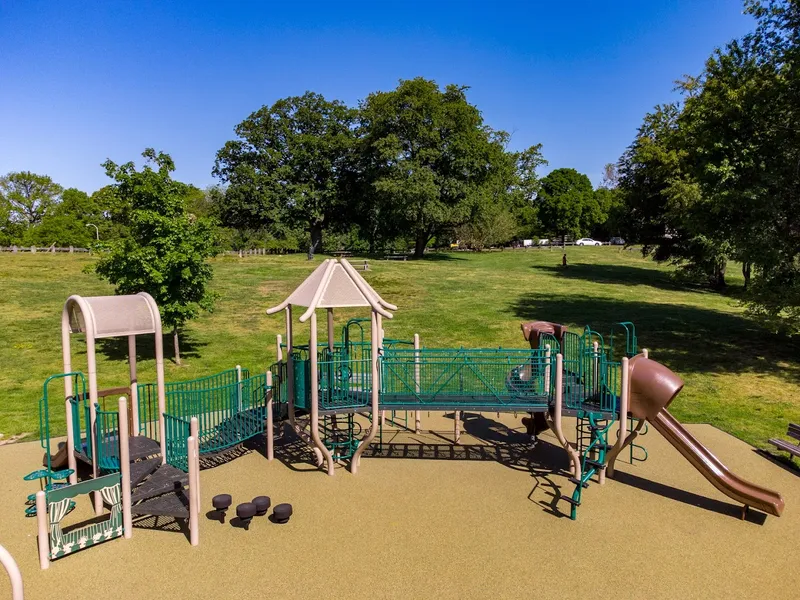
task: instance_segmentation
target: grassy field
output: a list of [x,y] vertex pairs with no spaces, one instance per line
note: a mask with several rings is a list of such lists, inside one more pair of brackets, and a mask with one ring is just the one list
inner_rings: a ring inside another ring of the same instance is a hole
[[[687,422],[709,422],[755,445],[764,447],[767,437],[784,434],[787,421],[800,421],[800,355],[796,344],[770,334],[747,318],[735,300],[742,281],[734,279],[727,296],[681,286],[671,281],[669,270],[642,258],[635,252],[606,248],[568,248],[569,269],[562,269],[560,251],[539,250],[433,255],[426,260],[403,262],[372,261],[365,278],[389,301],[399,305],[394,320],[385,324],[388,337],[409,338],[417,331],[426,346],[525,346],[519,327],[520,321],[539,319],[560,322],[579,328],[588,323],[605,335],[613,322],[627,319],[636,323],[641,347],[650,348],[652,355],[684,377],[687,385],[672,407],[676,417]],[[0,290],[3,300],[0,314],[0,432],[6,440],[36,436],[38,428],[37,403],[45,377],[60,371],[60,311],[69,294],[93,295],[113,293],[111,288],[82,271],[94,259],[83,255],[5,254],[0,255]],[[220,295],[216,310],[192,322],[182,336],[183,366],[167,363],[167,380],[191,379],[240,364],[255,371],[264,368],[275,360],[275,335],[283,329],[282,317],[265,315],[265,309],[279,303],[314,267],[299,255],[215,259],[214,288]],[[127,384],[126,341],[105,340],[99,344],[98,376],[100,388]],[[139,341],[140,381],[154,380],[152,339]],[[74,367],[85,366],[84,344],[76,337]],[[63,431],[63,416],[58,408],[54,411],[55,431]],[[349,316],[367,316],[365,312],[343,313],[337,317],[337,327]],[[305,325],[298,325],[297,332],[307,336]]]

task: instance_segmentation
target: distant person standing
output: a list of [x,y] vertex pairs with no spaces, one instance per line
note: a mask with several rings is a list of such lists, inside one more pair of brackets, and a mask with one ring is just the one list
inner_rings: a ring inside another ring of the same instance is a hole
[[562,267],[566,268],[568,266],[567,257],[566,253],[564,253],[562,257]]

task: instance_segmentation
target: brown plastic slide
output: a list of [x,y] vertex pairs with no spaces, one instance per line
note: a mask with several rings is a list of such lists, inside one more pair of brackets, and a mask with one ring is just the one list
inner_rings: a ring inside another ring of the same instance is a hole
[[635,418],[647,420],[711,483],[721,492],[736,501],[745,505],[775,516],[780,516],[784,507],[784,500],[779,493],[748,482],[735,475],[673,417],[666,408],[683,388],[684,383],[678,376],[661,364],[640,355],[631,359],[629,363],[630,375],[630,399],[629,412]]
[[[57,452],[51,456],[50,467],[55,470],[58,469],[66,468],[68,464],[67,445],[65,442],[60,442]],[[43,466],[47,467],[47,456],[46,453],[43,457]]]

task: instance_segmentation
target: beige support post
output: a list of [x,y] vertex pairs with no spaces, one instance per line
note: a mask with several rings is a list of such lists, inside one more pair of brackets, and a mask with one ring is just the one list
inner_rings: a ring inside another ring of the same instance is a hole
[[599,345],[597,341],[594,341],[592,345],[593,349],[592,366],[593,364],[593,387],[595,392],[599,392]]
[[378,337],[377,312],[373,310],[371,317],[371,365],[372,369],[371,388],[371,425],[366,436],[362,439],[351,460],[351,473],[357,474],[360,458],[363,453],[369,446],[377,434],[379,422],[379,389],[378,348],[377,339]]
[[281,362],[283,360],[282,341],[282,336],[278,333],[276,341],[276,358],[277,362]]
[[[196,446],[195,453],[195,458],[198,462],[197,468],[195,471],[195,479],[192,483],[195,487],[195,496],[197,504],[196,507],[198,514],[201,509],[199,463],[199,423],[197,417],[192,417],[190,420],[190,436],[194,438]],[[189,458],[191,459],[192,455],[190,453]]]
[[[416,394],[419,394],[421,388],[420,381],[420,339],[419,334],[415,333],[414,336],[415,364],[415,373],[414,377]],[[418,434],[421,432],[421,410],[415,410],[415,433]]]
[[645,349],[642,349],[642,354],[646,359],[649,358],[649,351],[647,348],[643,348]]
[[[376,313],[377,323],[377,338],[378,354],[382,356],[383,350],[383,333],[382,316],[380,313]],[[381,409],[380,414],[380,427],[385,427],[385,423],[386,419],[385,415],[386,411]]]
[[138,387],[137,371],[136,340],[136,335],[129,335],[128,340],[129,363],[130,383],[130,394],[132,419],[131,426],[131,435],[138,436],[140,427],[139,418]]
[[124,397],[120,397],[118,402],[119,420],[120,467],[121,481],[121,493],[124,537],[129,540],[132,536],[131,489],[129,437],[130,432],[129,428],[127,402]]
[[551,348],[550,344],[545,344],[545,362],[544,385],[544,392],[549,395],[551,376]]
[[454,413],[454,443],[458,444],[460,440],[460,415],[461,411],[455,410]]
[[317,353],[314,349],[316,348],[318,339],[317,332],[317,323],[316,312],[312,312],[310,322],[310,332],[309,350],[310,366],[311,408],[311,430],[312,440],[326,462],[328,475],[334,475],[334,465],[331,453],[320,438],[319,429],[319,399]]
[[293,350],[292,321],[292,306],[288,305],[285,309],[286,337],[287,386],[288,419],[293,430],[296,430],[294,403],[294,373]]
[[[70,484],[77,484],[77,469],[73,433],[72,405],[68,398],[74,393],[71,384],[72,378],[64,377],[65,397],[66,425],[67,433],[67,451],[68,467],[72,472],[68,480]],[[68,373],[72,371],[71,362],[70,334],[69,315],[66,303],[62,313],[62,352],[64,373]]]
[[333,308],[327,308],[327,325],[328,347],[329,351],[333,353],[334,347],[334,315]]
[[274,394],[272,388],[273,384],[272,373],[267,368],[266,375],[266,384],[267,388],[266,393],[266,428],[267,426],[266,435],[267,459],[271,461],[274,459],[274,428],[273,405],[273,398]]
[[199,518],[198,510],[199,502],[197,486],[197,451],[196,438],[192,436],[187,438],[187,452],[189,472],[189,520],[190,540],[191,546],[197,546],[199,542]]
[[621,361],[621,389],[619,401],[619,411],[618,438],[612,450],[607,456],[607,470],[610,477],[614,477],[614,464],[617,457],[621,452],[623,448],[627,445],[628,429],[629,384],[629,358],[623,357]]
[[563,395],[563,357],[559,352],[556,356],[555,406],[552,417],[546,412],[545,417],[549,426],[562,446],[566,451],[572,462],[570,469],[570,473],[577,479],[581,479],[581,463],[580,458],[577,452],[567,440],[563,432],[562,425]]
[[12,596],[11,595],[12,600],[24,600],[24,593],[22,575],[16,562],[8,551],[2,546],[0,546],[0,562],[5,569],[10,579]]
[[156,369],[157,388],[159,431],[160,447],[162,459],[162,464],[166,464],[166,458],[167,454],[166,447],[166,426],[164,417],[164,413],[166,409],[164,368],[163,357],[163,339],[161,322],[160,317],[155,320],[155,335]]
[[241,410],[242,404],[242,370],[241,366],[237,364],[235,368],[236,372],[237,384],[237,406],[236,408],[237,412]]
[[40,490],[36,494],[36,498],[35,502],[38,533],[38,546],[40,565],[40,569],[48,569],[50,563],[49,556],[50,552],[49,541],[48,512],[45,492]]

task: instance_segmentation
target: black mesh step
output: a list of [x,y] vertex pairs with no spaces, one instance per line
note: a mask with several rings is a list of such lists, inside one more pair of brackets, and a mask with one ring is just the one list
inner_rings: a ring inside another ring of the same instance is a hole
[[170,465],[166,464],[158,467],[156,471],[139,485],[133,492],[131,496],[131,502],[137,502],[181,489],[188,484],[188,474]]
[[598,461],[592,460],[588,458],[584,460],[585,464],[595,467],[597,469],[605,469],[606,467],[607,466],[603,463]]
[[158,469],[161,464],[161,458],[159,457],[131,463],[130,467],[131,489],[133,490],[149,476]]
[[574,506],[580,506],[580,502],[579,500],[575,500],[571,497],[569,496],[563,495],[561,496],[560,496],[559,500],[563,500]]
[[576,485],[582,485],[583,489],[588,487],[588,483],[580,480],[574,477],[569,477],[567,480]]
[[132,506],[131,511],[133,515],[144,516],[169,516],[185,519],[189,517],[188,504],[189,503],[187,495],[182,491],[166,494],[153,498]]
[[129,439],[129,449],[131,462],[133,461],[158,456],[161,454],[160,444],[153,440],[144,436],[134,436]]

